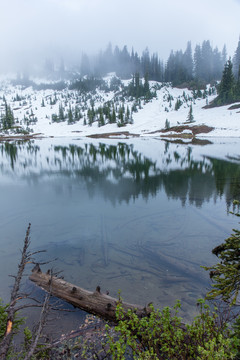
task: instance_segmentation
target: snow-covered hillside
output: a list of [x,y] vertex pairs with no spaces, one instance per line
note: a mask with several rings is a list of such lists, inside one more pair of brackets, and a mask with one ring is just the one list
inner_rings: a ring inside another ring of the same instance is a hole
[[[196,136],[211,137],[240,137],[240,110],[236,105],[235,109],[229,109],[230,105],[216,108],[204,109],[203,107],[210,102],[216,97],[216,93],[212,95],[208,95],[204,98],[198,98],[194,99],[193,92],[187,89],[172,88],[169,84],[164,85],[150,82],[151,88],[155,87],[156,92],[156,96],[148,102],[142,100],[135,111],[131,112],[131,121],[123,127],[119,127],[116,123],[108,123],[106,120],[104,126],[99,126],[99,121],[94,121],[90,126],[88,120],[88,110],[92,108],[94,102],[94,107],[98,107],[111,102],[120,107],[123,101],[126,108],[132,109],[136,100],[130,97],[124,99],[117,95],[120,91],[104,91],[99,88],[90,96],[81,94],[78,90],[70,90],[66,88],[62,90],[37,90],[30,87],[24,88],[20,86],[13,86],[9,80],[2,80],[0,84],[0,111],[4,113],[4,99],[8,103],[13,111],[15,120],[17,125],[31,131],[31,133],[57,137],[68,136],[87,136],[95,134],[118,133],[128,132],[139,136],[158,137],[162,135],[161,130],[171,127],[184,125],[197,126],[204,124],[214,129],[206,134],[201,133]],[[66,114],[71,108],[72,114],[77,107],[78,111],[70,125],[68,120],[54,123],[53,119],[59,111],[61,105]],[[189,123],[189,112],[192,105],[193,122]],[[108,85],[113,75],[104,79]],[[122,82],[125,86],[132,80]],[[189,129],[185,133],[192,133]]]

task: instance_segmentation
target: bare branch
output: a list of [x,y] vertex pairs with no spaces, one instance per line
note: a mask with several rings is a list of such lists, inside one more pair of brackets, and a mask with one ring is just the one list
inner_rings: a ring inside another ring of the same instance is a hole
[[49,301],[51,294],[49,293],[47,293],[45,297],[44,304],[43,304],[41,313],[39,321],[38,326],[34,340],[27,355],[25,356],[24,360],[32,359],[31,358],[35,351],[39,340],[41,336],[44,325],[46,321],[46,318],[49,307]]
[[46,318],[48,313],[49,307],[49,302],[51,295],[51,289],[52,275],[51,273],[50,286],[49,293],[46,294],[45,299],[43,304],[41,313],[40,318],[38,324],[37,330],[36,331],[34,340],[27,355],[25,356],[24,360],[26,360],[31,359],[31,358],[35,351],[42,333],[43,328],[46,322]]
[[37,261],[39,262],[32,261],[32,265],[33,264],[37,265],[35,264],[44,265],[49,264],[59,259],[57,258],[50,260],[46,262],[41,262]]
[[41,253],[45,253],[48,251],[44,250],[37,250],[39,251],[32,252],[32,256],[33,255]]
[[17,276],[14,276],[15,280],[13,288],[11,292],[11,297],[10,304],[6,311],[8,315],[7,317],[6,328],[4,336],[2,341],[0,344],[0,360],[5,360],[10,346],[13,334],[13,328],[15,311],[15,305],[19,298],[19,293],[20,285],[23,274],[26,264],[30,259],[30,255],[28,251],[28,248],[30,244],[30,232],[31,224],[29,223],[26,233],[20,264],[18,266],[18,271]]

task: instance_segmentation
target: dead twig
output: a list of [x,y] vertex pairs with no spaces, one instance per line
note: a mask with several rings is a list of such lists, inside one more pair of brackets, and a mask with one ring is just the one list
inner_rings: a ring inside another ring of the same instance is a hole
[[31,254],[28,250],[30,243],[30,232],[31,224],[29,223],[26,233],[23,249],[21,252],[22,253],[21,258],[20,264],[18,266],[18,272],[16,276],[14,276],[15,280],[13,288],[11,292],[11,298],[10,303],[6,311],[8,315],[7,317],[6,328],[4,336],[2,341],[0,344],[0,360],[4,360],[6,357],[12,340],[13,332],[13,327],[16,310],[16,303],[19,298],[19,293],[20,285],[23,275],[24,270],[26,265],[31,259]]
[[[20,310],[31,307],[42,307],[40,318],[37,327],[37,329],[34,335],[34,339],[31,345],[28,353],[24,359],[30,359],[35,351],[45,323],[48,310],[49,306],[50,293],[45,296],[44,304],[41,304],[38,300],[31,297],[30,294],[20,292],[21,281],[24,275],[24,271],[27,264],[31,263],[35,263],[33,260],[33,255],[44,252],[46,251],[36,251],[32,253],[28,250],[30,245],[30,232],[31,224],[29,223],[26,233],[24,241],[23,249],[21,251],[21,258],[20,262],[18,266],[18,270],[17,275],[11,275],[14,279],[14,284],[11,292],[11,296],[10,303],[6,309],[7,315],[6,326],[5,333],[2,340],[0,344],[0,360],[4,360],[7,358],[14,333],[15,314]],[[21,300],[26,300],[26,299],[35,301],[36,304],[29,303],[18,306],[17,307],[17,303]]]
[[49,293],[47,293],[43,304],[41,313],[34,339],[30,347],[30,349],[24,359],[25,360],[31,359],[37,347],[40,337],[41,337],[43,328],[46,322],[46,318],[48,313],[49,306],[49,302],[51,294]]

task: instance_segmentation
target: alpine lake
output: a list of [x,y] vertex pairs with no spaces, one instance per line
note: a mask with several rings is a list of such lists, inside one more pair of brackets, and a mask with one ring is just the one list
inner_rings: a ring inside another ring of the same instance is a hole
[[[99,285],[102,292],[109,291],[111,296],[117,297],[119,289],[124,301],[142,305],[152,302],[156,307],[173,306],[178,298],[182,304],[181,315],[185,321],[190,321],[196,313],[196,301],[205,295],[211,284],[208,273],[200,265],[214,265],[218,260],[211,252],[214,247],[222,243],[231,233],[233,228],[238,228],[238,220],[233,214],[233,199],[240,199],[240,138],[204,140],[186,143],[180,140],[135,138],[131,139],[96,139],[76,138],[53,138],[5,142],[0,142],[0,229],[0,296],[5,302],[9,301],[13,280],[9,275],[16,274],[27,227],[31,222],[31,240],[30,251],[47,251],[35,255],[35,259],[40,262],[55,261],[41,267],[43,271],[52,268],[64,275],[65,280],[92,291]],[[79,310],[72,313],[59,313],[58,327],[73,329],[85,315]],[[23,291],[32,292],[41,300],[45,292],[33,285],[26,275],[22,281]],[[36,317],[34,310],[28,309],[27,315],[33,322]],[[28,275],[34,265],[28,265],[27,270]],[[71,305],[64,304],[69,310]]]

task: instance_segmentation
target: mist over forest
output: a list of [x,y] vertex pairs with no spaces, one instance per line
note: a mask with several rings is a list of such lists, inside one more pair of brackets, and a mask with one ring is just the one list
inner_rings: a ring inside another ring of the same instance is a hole
[[[116,124],[121,127],[134,124],[137,111],[155,100],[167,101],[168,105],[162,103],[161,107],[164,112],[164,124],[169,128],[170,121],[165,113],[175,110],[189,108],[189,113],[181,118],[193,122],[192,106],[196,99],[204,99],[206,106],[219,106],[236,102],[240,100],[240,41],[236,41],[238,34],[238,20],[236,16],[240,4],[234,0],[230,0],[231,4],[214,0],[210,3],[204,0],[199,7],[193,9],[191,1],[165,3],[161,0],[150,0],[148,4],[143,1],[117,1],[101,0],[88,2],[75,0],[44,0],[40,3],[35,3],[24,0],[20,3],[15,0],[10,0],[4,6],[0,15],[0,29],[5,35],[2,42],[2,54],[0,61],[2,112],[0,121],[5,132],[22,122],[27,126],[27,131],[42,131],[42,124],[38,129],[39,119],[46,125],[66,122],[73,126],[97,123],[99,128],[107,124]],[[9,21],[12,7],[14,10],[12,22]],[[180,120],[172,119],[171,123],[178,124]],[[223,18],[228,27],[222,26]],[[29,104],[30,109],[23,108]]]
[[[83,119],[83,125],[91,125],[97,121],[99,127],[116,122],[119,127],[134,123],[133,114],[142,108],[141,101],[145,104],[157,97],[157,93],[164,85],[188,89],[193,94],[188,98],[184,92],[181,100],[178,96],[174,107],[176,111],[186,102],[199,98],[206,99],[206,105],[211,107],[234,103],[240,99],[240,38],[232,61],[228,56],[225,44],[221,51],[211,46],[210,40],[205,40],[193,50],[189,40],[185,50],[171,51],[167,61],[163,62],[157,53],[152,53],[146,48],[140,55],[132,48],[130,52],[125,44],[124,48],[114,47],[109,43],[107,47],[95,55],[82,54],[80,61],[77,65],[70,64],[66,65],[62,57],[56,63],[51,58],[46,58],[43,66],[34,71],[18,71],[11,83],[16,89],[19,85],[22,89],[32,87],[32,91],[43,91],[47,89],[60,92],[66,90],[65,104],[63,105],[63,94],[61,94],[61,102],[56,93],[50,99],[50,106],[51,114],[44,114],[47,118],[51,116],[52,122],[57,123],[66,121],[71,125]],[[3,129],[8,130],[15,126],[15,116],[13,112],[21,109],[15,105],[16,100],[22,106],[27,104],[20,95],[17,93],[7,102],[3,94],[1,123]],[[32,109],[30,115],[27,111],[22,121],[27,125],[27,131],[34,131],[29,128],[29,124],[36,124],[38,120]],[[41,107],[44,108],[49,100],[44,93],[41,100]],[[168,93],[167,98],[170,109],[175,98]],[[207,97],[213,95],[217,90],[218,95],[209,105]],[[187,120],[193,122],[192,107],[192,102]],[[68,91],[76,91],[76,104],[72,98]],[[105,94],[104,99],[99,97],[97,89]],[[106,98],[111,91],[115,97],[111,100]],[[57,104],[59,99],[58,113],[51,108]],[[124,104],[126,100],[130,102],[126,108]],[[166,120],[165,126],[169,128],[169,121]],[[10,105],[9,101],[13,102],[13,111]],[[21,111],[17,116],[23,117]],[[110,74],[108,80],[104,77]],[[100,102],[96,108],[96,102]],[[39,107],[35,106],[35,110]]]
[[[101,78],[105,76],[109,73],[115,73],[118,78],[125,79],[129,79],[136,74],[141,78],[147,76],[148,81],[171,82],[173,86],[185,85],[203,87],[207,84],[221,79],[225,64],[230,57],[228,56],[226,44],[220,51],[217,46],[213,47],[210,40],[204,40],[201,44],[197,44],[193,50],[191,41],[188,41],[185,50],[172,50],[169,55],[167,61],[163,61],[157,52],[151,53],[147,47],[140,53],[136,52],[133,47],[129,50],[126,44],[121,48],[110,43],[104,49],[93,55],[83,52],[78,60],[74,60],[65,62],[64,58],[54,59],[48,56],[42,61],[41,66],[34,66],[29,68],[18,69],[16,84],[30,85],[29,78],[34,77],[38,77],[52,81],[63,81],[80,79],[84,77]],[[234,76],[237,78],[239,69],[240,59],[240,39],[238,45],[232,59]]]

